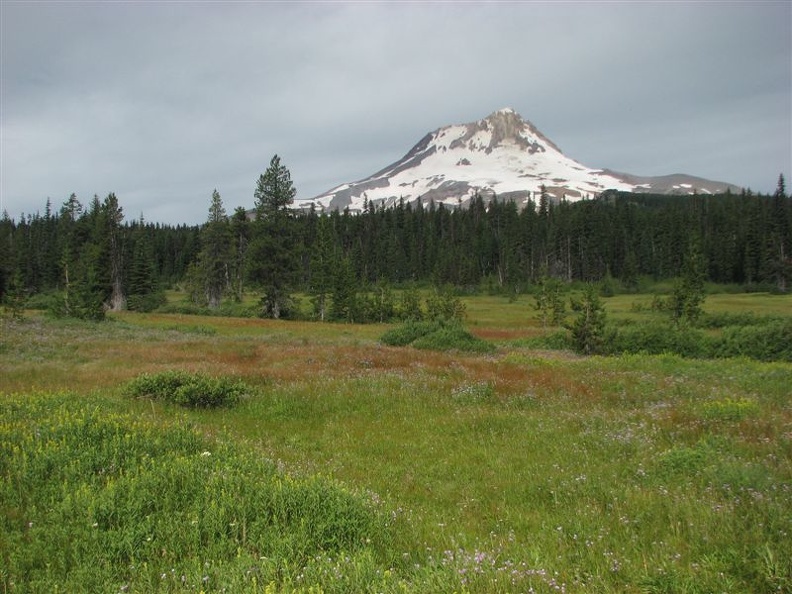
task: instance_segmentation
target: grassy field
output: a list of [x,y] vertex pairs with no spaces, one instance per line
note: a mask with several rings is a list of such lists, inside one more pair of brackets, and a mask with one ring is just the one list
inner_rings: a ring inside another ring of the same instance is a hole
[[[31,313],[24,321],[0,320],[0,588],[5,592],[792,592],[792,364],[745,360],[688,360],[673,356],[580,357],[565,351],[537,351],[518,345],[546,331],[538,326],[529,300],[481,296],[466,299],[467,324],[473,333],[497,344],[494,354],[476,355],[383,346],[378,340],[388,327],[127,313],[100,324],[53,320]],[[176,370],[243,381],[248,391],[236,407],[193,409],[129,395],[124,387],[138,376]],[[791,315],[790,296],[738,295],[708,296],[707,311]],[[651,295],[606,298],[608,314],[618,320],[650,315]]]

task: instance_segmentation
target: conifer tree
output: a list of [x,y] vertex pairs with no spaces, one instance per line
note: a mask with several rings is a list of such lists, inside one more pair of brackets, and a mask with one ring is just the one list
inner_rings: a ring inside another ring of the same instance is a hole
[[109,298],[109,309],[113,311],[120,311],[126,309],[127,299],[124,293],[122,232],[121,223],[123,219],[123,211],[114,193],[110,193],[102,203],[100,213],[100,225],[98,241],[102,246],[106,254],[106,264],[109,268],[110,293]]
[[231,280],[234,299],[238,302],[242,302],[244,291],[244,282],[247,264],[247,258],[250,239],[250,224],[246,210],[242,207],[237,207],[231,219],[231,232],[233,241],[232,258],[232,267]]
[[63,279],[63,301],[56,309],[57,314],[76,318],[92,320],[102,320],[105,315],[104,309],[105,291],[99,270],[100,252],[94,238],[92,231],[98,218],[100,203],[95,196],[90,212],[84,212],[81,204],[75,194],[71,194],[61,209],[61,226],[64,236],[64,244],[61,260]]
[[336,320],[349,322],[353,322],[357,321],[358,307],[358,291],[357,282],[350,258],[343,258],[339,263],[336,270],[332,295],[331,316]]
[[780,173],[776,190],[773,196],[773,200],[771,224],[771,236],[769,240],[770,249],[769,260],[777,290],[782,293],[787,292],[792,272],[792,223],[790,219],[792,212],[790,201],[786,195],[784,175]]
[[454,294],[453,287],[449,285],[445,285],[441,287],[436,287],[426,300],[426,317],[431,320],[440,321],[460,321],[464,318],[466,309],[464,303]]
[[290,174],[287,168],[281,164],[279,156],[274,155],[268,168],[259,178],[254,194],[256,217],[252,228],[253,236],[250,249],[249,268],[250,278],[262,287],[264,294],[262,301],[262,315],[276,319],[289,314],[288,310],[291,300],[289,293],[299,268],[298,247],[293,226],[294,218],[289,208],[293,201],[296,191],[292,183]]
[[312,249],[310,265],[310,290],[313,295],[312,300],[314,311],[320,321],[325,321],[328,314],[328,304],[333,288],[334,275],[333,273],[336,262],[332,229],[332,221],[328,216],[322,215],[317,219],[316,239]]
[[9,289],[12,281],[13,275],[21,270],[16,261],[14,254],[16,254],[14,236],[15,238],[15,227],[14,223],[5,210],[0,218],[0,303],[4,298],[6,293]]
[[559,325],[563,322],[566,312],[565,302],[563,296],[563,285],[561,281],[548,275],[545,268],[543,271],[536,285],[534,292],[534,298],[535,302],[534,307],[539,313],[539,317],[542,323],[543,327],[549,325]]
[[142,216],[138,224],[134,226],[130,238],[132,245],[131,261],[128,278],[127,305],[130,310],[144,312],[152,311],[161,305],[165,303],[165,296],[158,281],[155,266],[154,247]]
[[407,321],[421,321],[424,317],[424,313],[421,304],[420,294],[415,284],[411,284],[401,292],[398,310],[398,315],[400,319]]
[[198,265],[205,295],[205,301],[209,308],[214,309],[218,308],[223,296],[230,284],[230,272],[232,256],[232,244],[231,229],[222,200],[219,192],[215,189],[212,195],[207,222],[201,230],[201,240],[202,246],[198,259]]
[[675,281],[669,303],[672,318],[676,324],[688,323],[695,324],[703,312],[702,305],[705,299],[704,283],[705,279],[705,264],[700,250],[699,241],[694,239],[690,244],[684,260],[681,277]]
[[569,327],[573,344],[577,352],[587,355],[600,353],[604,346],[606,314],[594,284],[588,283],[580,300],[571,299],[571,308],[578,314]]

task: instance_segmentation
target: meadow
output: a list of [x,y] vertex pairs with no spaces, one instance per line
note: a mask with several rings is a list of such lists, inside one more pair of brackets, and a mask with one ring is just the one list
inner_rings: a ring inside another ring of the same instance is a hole
[[[103,324],[52,319],[36,312],[0,321],[0,584],[3,592],[621,592],[792,592],[792,363],[746,359],[686,359],[672,354],[581,357],[569,351],[536,348],[534,340],[559,329],[540,327],[528,298],[465,297],[467,329],[496,346],[490,353],[441,352],[383,345],[378,339],[391,327],[165,314],[114,314]],[[175,370],[203,378],[227,378],[242,387],[234,404],[203,409],[129,393],[136,380]],[[713,314],[791,315],[791,297],[765,294],[709,295],[704,309]],[[604,300],[610,317],[625,324],[654,316],[649,295],[620,295]]]

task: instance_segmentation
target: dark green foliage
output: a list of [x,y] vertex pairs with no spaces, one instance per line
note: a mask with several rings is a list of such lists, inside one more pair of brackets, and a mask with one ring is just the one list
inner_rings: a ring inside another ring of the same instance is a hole
[[352,322],[359,321],[360,317],[359,309],[357,280],[350,260],[346,258],[339,262],[334,275],[334,282],[332,288],[330,314],[331,319],[339,321]]
[[750,311],[742,311],[738,312],[711,312],[705,313],[698,323],[698,328],[713,329],[720,329],[732,326],[761,326],[786,321],[787,317],[776,315],[760,315]]
[[616,331],[610,332],[606,343],[603,348],[609,354],[618,355],[627,353],[638,354],[662,354],[666,353],[695,358],[708,356],[711,351],[711,346],[705,334],[695,329],[665,322],[645,322],[637,324],[621,327]]
[[569,326],[572,342],[576,351],[587,355],[596,354],[602,352],[605,345],[605,329],[606,315],[594,284],[587,284],[583,296],[579,299],[571,299],[571,308],[578,314]]
[[151,312],[161,307],[166,304],[167,300],[164,292],[160,291],[158,292],[140,295],[134,294],[130,294],[127,300],[127,307],[130,311],[145,312]]
[[566,309],[564,296],[565,288],[563,283],[558,279],[542,274],[535,286],[534,293],[534,298],[535,302],[534,307],[538,312],[541,321],[543,326],[550,324],[556,326],[563,323],[566,313]]
[[153,243],[142,220],[140,224],[131,228],[130,240],[133,244],[131,263],[129,269],[127,291],[127,308],[132,311],[147,312],[155,310],[166,302],[165,294],[157,277],[155,262],[156,258],[153,248]]
[[[230,250],[214,261],[204,251],[213,232],[209,227],[165,226],[121,221],[121,208],[112,193],[103,203],[96,198],[86,210],[72,194],[59,211],[25,217],[19,221],[0,219],[0,293],[6,292],[17,271],[26,295],[62,290],[67,299],[59,310],[68,315],[100,314],[93,306],[99,293],[106,308],[120,309],[125,295],[136,309],[147,309],[157,301],[143,296],[159,293],[161,287],[183,282],[190,264],[221,263],[208,275],[193,275],[205,290],[208,277],[214,278],[211,291],[200,300],[215,305],[220,287],[241,302],[245,286],[264,295],[260,315],[282,318],[291,294],[305,290],[314,300],[316,318],[327,319],[336,272],[347,260],[359,295],[382,280],[398,288],[410,283],[514,294],[519,287],[536,286],[546,275],[562,282],[603,282],[604,293],[637,289],[640,283],[680,278],[668,309],[681,324],[694,323],[700,314],[702,282],[726,283],[752,290],[771,287],[785,292],[792,277],[792,204],[781,178],[776,195],[668,196],[607,192],[597,199],[554,202],[549,195],[521,209],[509,201],[477,197],[464,207],[400,202],[388,208],[368,202],[363,212],[299,213],[290,208],[295,192],[289,173],[276,155],[259,179],[254,192],[255,219],[241,207],[222,227],[231,229]],[[370,290],[351,317],[361,321],[386,319],[388,313],[371,314],[370,300],[379,298]],[[565,303],[556,297],[538,305],[546,324],[557,324],[565,313],[552,305]],[[395,304],[396,315],[403,319],[420,317],[424,313],[407,292],[404,302]],[[89,279],[93,286],[86,291],[77,285]],[[350,319],[347,306],[342,318]]]
[[278,155],[273,155],[268,168],[258,179],[254,195],[257,219],[262,219],[275,216],[279,213],[285,213],[293,202],[296,191],[291,179],[289,170],[282,164]]
[[207,221],[201,231],[201,248],[193,275],[193,282],[199,286],[193,291],[198,298],[197,303],[201,304],[205,303],[210,309],[218,309],[223,296],[230,287],[233,250],[232,235],[232,230],[219,192],[215,189],[213,192]]
[[22,319],[27,300],[27,296],[24,291],[21,273],[17,270],[6,288],[5,292],[0,299],[0,304],[11,317],[15,319]]
[[100,279],[95,263],[86,260],[90,257],[86,256],[86,258],[73,262],[71,268],[71,280],[66,284],[63,301],[51,312],[58,317],[73,317],[78,319],[94,321],[101,321],[105,319],[105,302],[106,292]]
[[180,371],[167,371],[152,375],[146,374],[139,376],[127,384],[125,390],[128,395],[135,397],[149,397],[154,399],[166,401],[188,407],[211,408],[233,405],[250,392],[250,388],[241,382],[222,377],[216,378]]
[[386,332],[380,339],[383,343],[392,346],[405,346],[410,345],[420,349],[445,351],[452,350],[483,353],[493,352],[496,348],[491,343],[477,338],[464,329],[458,321],[444,321],[440,320],[424,321],[411,320]]
[[[792,320],[782,318],[734,315],[723,319],[730,319],[734,325],[723,327],[719,335],[710,335],[699,329],[662,322],[646,322],[624,326],[606,333],[607,338],[603,346],[604,352],[615,355],[627,353],[638,354],[658,354],[669,353],[691,358],[717,358],[744,357],[766,361],[792,361]],[[736,325],[742,319],[742,324]]]
[[420,320],[424,318],[424,314],[421,303],[420,293],[415,285],[411,285],[402,291],[397,309],[397,314],[400,319],[409,321],[412,320]]
[[720,339],[715,342],[712,355],[718,357],[730,357],[741,356],[766,361],[792,361],[792,319],[772,321],[759,325],[736,326],[724,328]]
[[569,332],[565,330],[560,330],[543,335],[515,341],[515,344],[521,347],[536,349],[561,350],[574,350]]
[[430,320],[449,321],[460,321],[464,319],[465,313],[465,304],[454,294],[453,287],[446,285],[445,286],[436,288],[426,300],[426,318]]
[[381,342],[390,346],[406,346],[412,343],[419,338],[436,331],[440,328],[441,324],[435,321],[426,321],[410,320],[385,332],[380,339]]
[[281,164],[279,157],[274,155],[268,168],[259,178],[254,194],[255,204],[255,218],[251,230],[252,238],[248,253],[247,265],[249,278],[261,288],[264,294],[261,303],[260,316],[277,319],[294,315],[290,296],[298,275],[300,260],[299,224],[290,208],[296,191],[292,183],[288,169]]
[[703,312],[702,305],[705,299],[704,284],[705,279],[704,262],[697,244],[693,241],[683,263],[682,276],[676,280],[668,303],[668,308],[676,324],[682,324],[695,325]]
[[316,316],[320,321],[325,321],[329,313],[330,295],[333,289],[335,266],[337,260],[334,233],[331,219],[327,217],[317,218],[314,212],[312,220],[316,220],[314,245],[310,258],[308,283],[312,298],[313,309]]
[[447,323],[442,325],[434,331],[420,337],[413,341],[412,346],[419,349],[443,351],[455,351],[481,353],[490,353],[495,351],[495,346],[484,340],[477,338],[467,331],[458,323]]
[[202,316],[236,317],[245,318],[251,318],[258,317],[260,312],[258,304],[245,304],[234,301],[225,301],[219,308],[212,310],[205,306],[198,305],[190,300],[181,300],[167,303],[158,307],[157,312],[167,314],[176,314]]

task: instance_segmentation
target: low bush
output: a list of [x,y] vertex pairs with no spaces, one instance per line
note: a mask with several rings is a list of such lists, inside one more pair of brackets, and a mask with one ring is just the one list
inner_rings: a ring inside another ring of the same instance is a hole
[[424,335],[415,340],[412,344],[415,348],[429,350],[438,350],[443,351],[454,350],[466,352],[487,353],[495,351],[495,346],[484,340],[475,337],[458,324],[443,324],[441,327],[434,331]]
[[516,340],[512,344],[519,347],[524,348],[554,350],[572,350],[573,346],[569,332],[565,330],[560,330],[538,336]]
[[27,298],[25,305],[25,309],[44,311],[53,311],[63,300],[63,296],[62,292],[54,291],[53,292],[39,293],[34,294]]
[[151,312],[164,305],[168,302],[164,292],[156,292],[144,295],[130,295],[127,300],[127,307],[130,311],[145,312]]
[[260,312],[260,307],[248,304],[228,302],[221,304],[221,306],[215,309],[185,301],[164,304],[157,309],[158,313],[189,315],[226,317],[234,317],[253,318],[258,316]]
[[734,314],[723,318],[713,317],[707,322],[708,326],[715,327],[726,319],[744,322],[744,325],[725,326],[719,334],[712,335],[694,328],[659,322],[625,325],[609,333],[603,351],[610,355],[627,354],[656,354],[671,353],[690,358],[720,358],[743,357],[764,361],[792,361],[792,319],[756,316],[752,314]]
[[485,353],[494,351],[495,347],[490,343],[474,336],[467,331],[457,321],[430,321],[426,322],[410,321],[386,332],[380,339],[383,343],[392,346],[405,346],[410,345],[420,349],[445,351],[450,350]]
[[419,338],[438,330],[442,325],[436,321],[422,321],[410,320],[385,332],[380,339],[382,343],[391,346],[405,346],[410,344]]
[[721,337],[715,342],[713,355],[717,357],[732,357],[741,356],[766,361],[792,361],[792,319],[782,320],[778,319],[761,325],[741,326],[735,326],[724,328]]
[[652,354],[674,353],[681,356],[696,358],[709,356],[711,351],[710,340],[704,333],[691,328],[678,326],[673,324],[660,322],[654,322],[620,327],[614,332],[610,332],[604,350],[609,354],[637,353]]
[[128,383],[125,388],[125,394],[134,397],[146,397],[175,403],[186,407],[211,408],[226,406],[230,406],[236,403],[246,394],[250,392],[250,388],[242,382],[223,377],[212,377],[175,370],[154,374],[142,374]]
[[783,321],[783,318],[776,316],[758,315],[750,311],[741,311],[739,312],[719,312],[707,313],[699,319],[698,326],[702,328],[715,329],[720,329],[732,326],[749,326],[766,325],[773,322]]

